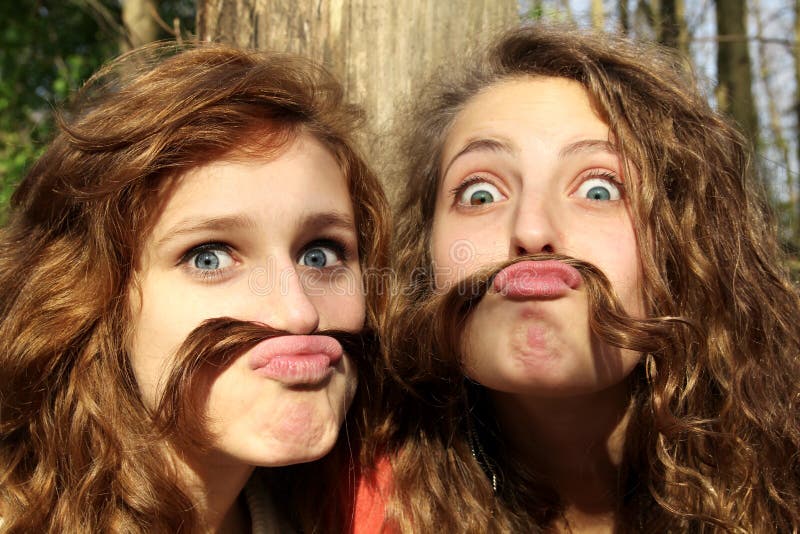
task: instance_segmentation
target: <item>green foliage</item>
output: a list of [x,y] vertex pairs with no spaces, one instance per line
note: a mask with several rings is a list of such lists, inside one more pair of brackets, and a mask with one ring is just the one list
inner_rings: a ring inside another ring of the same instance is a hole
[[522,18],[524,20],[540,20],[544,18],[546,14],[542,2],[538,1],[530,2],[530,5],[527,10],[523,13]]
[[[60,0],[0,0],[4,14],[0,37],[0,206],[6,206],[12,190],[29,166],[41,152],[53,129],[52,108],[60,104],[108,58],[117,52],[117,39],[108,28],[104,29],[88,10],[80,8],[76,3]],[[105,7],[118,15],[119,9],[115,2],[109,1]]]
[[[124,34],[121,22],[121,4],[119,0],[0,0],[0,13],[4,13],[0,29],[0,224],[13,189],[42,151],[53,134],[53,109],[57,108],[94,72],[105,62],[117,54]],[[162,0],[158,5],[165,26],[179,27],[184,38],[194,29],[195,0]],[[163,38],[172,37],[164,31]]]

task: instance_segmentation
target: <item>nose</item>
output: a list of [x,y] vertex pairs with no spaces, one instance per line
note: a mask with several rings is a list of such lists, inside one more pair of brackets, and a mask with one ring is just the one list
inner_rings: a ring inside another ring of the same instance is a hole
[[520,205],[515,212],[512,224],[511,240],[509,254],[511,258],[523,255],[539,253],[552,253],[561,252],[561,237],[559,233],[559,225],[555,210],[545,202],[533,200]]
[[320,320],[319,313],[310,295],[306,292],[301,279],[293,265],[287,266],[275,273],[275,281],[267,286],[255,296],[257,302],[255,320],[276,329],[282,330],[295,335],[311,334],[317,330]]

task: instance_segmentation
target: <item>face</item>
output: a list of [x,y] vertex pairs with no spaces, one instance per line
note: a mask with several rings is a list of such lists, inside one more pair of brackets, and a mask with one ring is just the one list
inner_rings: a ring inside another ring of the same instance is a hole
[[208,318],[226,317],[257,322],[294,334],[261,343],[212,376],[209,393],[202,400],[215,437],[211,454],[225,462],[250,465],[277,466],[313,460],[326,454],[333,446],[356,386],[356,371],[347,355],[319,364],[301,356],[264,364],[264,358],[302,352],[311,343],[320,354],[329,349],[314,345],[315,338],[301,337],[322,329],[361,330],[365,315],[352,206],[345,178],[331,154],[316,139],[304,134],[275,158],[267,161],[218,161],[189,172],[178,181],[143,248],[138,289],[130,292],[135,325],[131,351],[132,365],[145,402],[154,406],[160,395],[160,382],[170,370],[173,356],[188,334]]
[[[636,178],[623,176],[621,160],[613,145],[608,127],[593,111],[587,94],[580,84],[562,78],[530,77],[499,82],[474,97],[460,112],[445,143],[441,163],[444,171],[437,195],[431,245],[437,284],[441,291],[478,268],[522,255],[543,252],[564,254],[590,262],[605,272],[629,314],[642,316],[638,251],[625,193]],[[592,393],[620,384],[637,363],[640,355],[605,346],[589,332],[586,291],[582,283],[554,298],[510,298],[490,292],[472,314],[467,327],[465,366],[470,377],[492,390],[553,398]]]

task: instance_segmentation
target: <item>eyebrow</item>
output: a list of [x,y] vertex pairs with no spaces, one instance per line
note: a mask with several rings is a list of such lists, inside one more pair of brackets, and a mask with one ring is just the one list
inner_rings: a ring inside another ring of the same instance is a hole
[[[450,168],[458,158],[471,153],[484,151],[501,152],[513,155],[519,151],[507,141],[489,138],[481,138],[469,141],[450,161],[441,176],[446,176]],[[574,142],[562,147],[558,154],[558,158],[561,159],[577,154],[587,152],[607,152],[615,155],[619,155],[619,150],[614,144],[606,140],[596,139],[588,139]]]
[[[157,243],[158,248],[182,236],[211,231],[226,232],[238,230],[257,228],[257,222],[250,217],[245,215],[231,215],[211,218],[195,217],[185,219],[172,227]],[[353,218],[346,214],[336,211],[312,213],[302,216],[298,222],[299,227],[308,229],[339,228],[346,230],[354,230],[355,226]]]
[[606,140],[592,139],[581,140],[562,147],[558,155],[559,159],[563,159],[569,156],[585,152],[607,152],[612,154],[619,155],[619,150],[614,144]]
[[243,215],[229,215],[231,216],[209,217],[191,217],[183,220],[176,224],[165,233],[157,243],[157,247],[162,247],[164,244],[183,236],[201,232],[214,231],[229,231],[245,229],[252,229],[257,226],[256,222],[250,217]]
[[516,151],[509,142],[502,140],[487,138],[480,138],[469,141],[449,162],[443,171],[442,176],[446,176],[450,168],[458,158],[470,153],[486,151],[497,152],[502,152],[513,155]]
[[314,229],[322,229],[331,227],[346,230],[355,230],[355,224],[353,219],[350,215],[336,211],[330,211],[328,212],[321,212],[311,213],[303,216],[298,223],[301,228]]

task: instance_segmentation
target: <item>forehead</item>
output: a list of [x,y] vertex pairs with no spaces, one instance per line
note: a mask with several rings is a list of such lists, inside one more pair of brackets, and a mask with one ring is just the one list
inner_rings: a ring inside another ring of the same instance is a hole
[[544,139],[551,139],[555,142],[564,142],[575,136],[592,136],[598,138],[608,138],[608,127],[595,111],[584,87],[577,82],[566,78],[544,77],[526,77],[503,80],[488,87],[470,99],[457,116],[446,139],[445,153],[455,145],[467,142],[485,135],[490,136],[506,130],[511,134],[527,135],[535,134]]
[[317,212],[338,212],[352,217],[353,210],[347,181],[337,161],[327,148],[311,135],[303,133],[269,159],[237,157],[219,160],[192,170],[177,179],[156,220],[152,235],[157,239],[162,232],[187,219],[209,219],[217,217],[242,216],[267,224],[280,224]]

